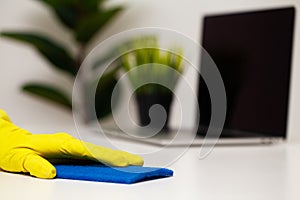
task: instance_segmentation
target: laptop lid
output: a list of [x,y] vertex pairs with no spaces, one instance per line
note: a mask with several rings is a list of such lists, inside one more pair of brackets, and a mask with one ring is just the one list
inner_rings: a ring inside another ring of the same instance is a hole
[[[204,17],[202,41],[203,47],[210,55],[216,64],[220,72],[224,82],[227,99],[227,113],[223,131],[220,137],[249,137],[254,136],[277,137],[286,138],[287,132],[287,126],[289,95],[292,51],[295,8],[289,6],[288,8],[274,9],[258,11],[227,14],[211,15]],[[206,85],[202,78],[199,78],[198,98],[200,114],[198,134],[205,135],[207,126],[209,125],[211,113],[210,97]],[[200,63],[201,67],[205,66]]]

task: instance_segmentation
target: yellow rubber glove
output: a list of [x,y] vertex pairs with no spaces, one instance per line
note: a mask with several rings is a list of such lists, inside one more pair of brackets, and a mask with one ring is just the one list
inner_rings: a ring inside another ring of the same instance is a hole
[[79,140],[66,133],[46,134],[32,134],[25,130],[18,127],[11,122],[8,116],[4,111],[0,109],[0,168],[3,170],[13,172],[22,172],[29,173],[33,176],[40,178],[54,178],[56,175],[55,167],[46,159],[78,159],[98,161],[105,164],[114,166],[143,165],[143,159],[139,156],[131,154],[126,152],[103,147]]

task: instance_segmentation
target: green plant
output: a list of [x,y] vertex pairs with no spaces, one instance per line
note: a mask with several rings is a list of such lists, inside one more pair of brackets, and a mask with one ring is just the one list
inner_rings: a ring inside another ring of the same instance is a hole
[[[172,50],[160,49],[158,41],[155,36],[149,36],[145,35],[132,41],[129,48],[134,50],[126,52],[120,57],[120,64],[123,69],[128,72],[133,72],[129,74],[129,78],[134,88],[140,85],[147,80],[152,81],[150,82],[165,83],[169,88],[169,89],[159,84],[145,84],[142,86],[137,88],[136,93],[139,94],[154,94],[167,93],[174,88],[178,79],[178,74],[181,74],[183,71],[183,53],[181,48],[175,48]],[[132,70],[136,67],[140,68],[137,70]]]
[[128,77],[135,92],[136,102],[137,102],[140,125],[146,125],[152,128],[157,128],[161,127],[162,119],[161,118],[162,114],[159,112],[153,111],[152,115],[154,119],[152,122],[149,115],[149,111],[152,106],[159,103],[165,109],[167,116],[165,123],[163,125],[163,129],[168,129],[168,123],[171,104],[173,100],[173,91],[179,78],[184,69],[183,60],[183,53],[182,48],[164,49],[160,48],[158,40],[155,36],[150,35],[146,35],[135,39],[128,43],[123,48],[123,53],[119,59],[119,65],[128,73]]
[[[14,32],[16,31],[1,32],[1,36],[31,45],[33,47],[54,67],[59,70],[61,70],[75,78],[76,75],[85,56],[86,47],[96,33],[100,31],[119,13],[123,10],[123,6],[106,7],[104,6],[105,0],[36,0],[49,7],[57,18],[69,31],[73,37],[77,47],[77,55],[72,55],[68,49],[63,45],[46,36],[40,34],[27,31],[28,32]],[[98,118],[104,117],[111,112],[110,107],[110,97],[115,84],[116,84],[116,73],[109,73],[102,79],[101,78],[97,88],[95,105]],[[23,91],[45,98],[68,108],[72,108],[71,98],[66,95],[61,89],[42,83],[33,83],[35,82],[23,85]],[[105,79],[105,84],[101,84],[101,80]]]

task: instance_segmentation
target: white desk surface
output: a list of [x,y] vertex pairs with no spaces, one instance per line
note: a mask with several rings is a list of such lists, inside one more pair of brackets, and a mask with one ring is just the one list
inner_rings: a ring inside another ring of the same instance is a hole
[[198,159],[199,148],[195,147],[191,148],[175,163],[169,167],[175,171],[174,177],[155,180],[129,185],[56,179],[50,180],[45,180],[34,178],[28,176],[2,172],[0,170],[0,196],[2,200],[18,199],[27,200],[41,199],[46,200],[73,199],[71,200],[98,199],[125,199],[136,200],[156,199],[223,200],[300,200],[300,145],[283,143],[269,146],[246,146],[216,147],[210,155],[202,161]]

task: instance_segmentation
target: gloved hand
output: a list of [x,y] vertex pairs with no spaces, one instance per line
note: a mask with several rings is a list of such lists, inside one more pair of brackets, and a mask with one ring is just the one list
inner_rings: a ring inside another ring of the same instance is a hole
[[0,109],[0,168],[6,171],[15,172],[23,172],[28,173],[39,178],[54,178],[56,175],[55,167],[46,159],[78,159],[98,161],[104,164],[115,166],[143,165],[143,159],[139,156],[122,151],[110,149],[79,140],[65,133],[47,134],[32,134],[25,130],[18,127],[12,123],[6,113]]

